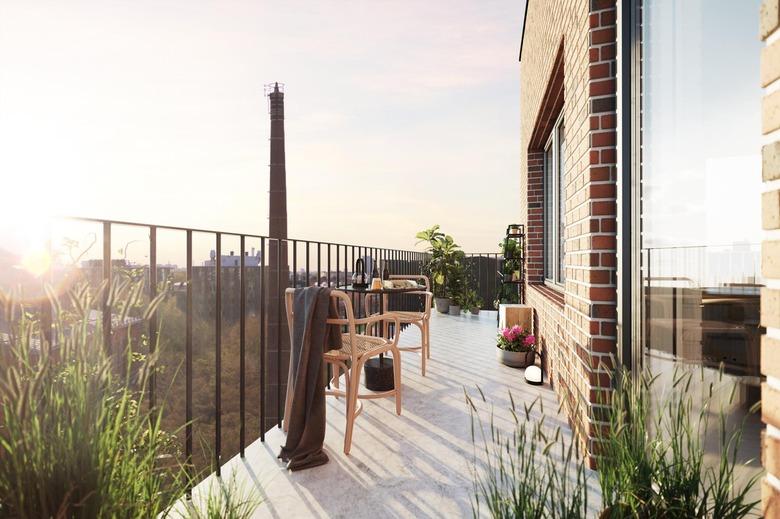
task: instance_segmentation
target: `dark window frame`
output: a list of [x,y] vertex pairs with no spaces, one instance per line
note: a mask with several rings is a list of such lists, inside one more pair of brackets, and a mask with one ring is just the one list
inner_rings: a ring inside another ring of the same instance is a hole
[[565,269],[564,265],[565,251],[565,198],[564,194],[565,190],[565,126],[562,110],[557,117],[544,147],[544,231],[543,235],[544,251],[544,280],[547,285],[561,290],[565,283]]

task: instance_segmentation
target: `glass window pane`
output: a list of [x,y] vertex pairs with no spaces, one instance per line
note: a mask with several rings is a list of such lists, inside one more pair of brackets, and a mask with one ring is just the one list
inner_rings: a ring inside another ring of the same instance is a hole
[[[645,365],[668,381],[677,365],[702,365],[713,379],[721,362],[728,380],[738,385],[736,401],[725,409],[736,424],[760,395],[759,346],[759,292],[763,283],[759,268],[761,165],[759,62],[761,44],[754,34],[760,0],[737,2],[729,0],[656,1],[645,3],[642,14],[642,209],[643,349]],[[751,459],[758,468],[760,417],[751,415],[743,443],[743,460]]]
[[565,254],[565,202],[566,198],[565,193],[566,186],[565,175],[566,159],[565,161],[566,146],[563,122],[557,130],[558,140],[557,153],[558,163],[557,167],[558,177],[558,207],[557,230],[558,246],[557,273],[556,282],[563,283],[565,276],[564,258]]
[[554,265],[553,250],[553,214],[554,208],[553,203],[554,183],[551,175],[553,164],[553,149],[551,145],[545,152],[544,169],[544,180],[545,184],[544,203],[544,212],[545,224],[544,222],[545,268],[544,275],[547,280],[553,278],[553,270],[552,265]]

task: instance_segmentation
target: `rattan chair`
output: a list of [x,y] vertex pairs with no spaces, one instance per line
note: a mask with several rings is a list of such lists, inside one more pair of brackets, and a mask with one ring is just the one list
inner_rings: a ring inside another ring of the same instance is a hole
[[[433,295],[430,289],[430,283],[428,278],[423,275],[391,275],[389,279],[403,279],[416,280],[418,283],[422,281],[426,288],[424,290],[409,292],[406,294],[424,296],[424,304],[423,311],[387,311],[385,315],[393,315],[397,316],[401,324],[414,325],[420,329],[421,337],[421,342],[419,345],[407,346],[398,346],[399,351],[413,351],[421,353],[421,372],[424,377],[426,373],[426,360],[430,358],[430,324]],[[367,294],[366,299],[366,309],[372,309],[371,299],[379,296],[375,294]],[[384,308],[388,307],[386,298],[384,304]],[[387,332],[387,322],[384,322],[385,329]],[[397,326],[395,329],[400,330]],[[389,335],[385,332],[385,336]],[[394,335],[398,336],[398,332]]]
[[[342,333],[342,345],[340,349],[333,349],[324,353],[324,361],[332,366],[333,374],[330,383],[332,389],[326,390],[326,395],[346,398],[346,424],[344,444],[344,454],[350,453],[354,421],[361,413],[363,409],[361,399],[371,399],[395,396],[396,412],[400,416],[402,407],[401,359],[398,347],[398,334],[391,339],[361,334],[356,331],[358,326],[364,325],[368,328],[385,321],[392,323],[397,330],[400,325],[400,320],[397,316],[389,314],[371,316],[364,319],[355,319],[351,297],[342,291],[332,290],[331,297],[342,303],[345,310],[345,318],[328,319],[327,324],[347,326],[347,333]],[[388,352],[392,353],[394,376],[394,389],[388,391],[363,394],[359,393],[360,379],[364,364],[369,359]],[[293,311],[293,297],[296,289],[288,288],[285,294],[285,299],[290,336],[292,345],[294,316]],[[285,416],[289,416],[289,412],[292,401],[292,392],[289,384],[285,401]],[[340,374],[344,371],[345,389],[340,391]],[[292,363],[290,363],[288,380],[292,379]],[[286,420],[283,428],[287,430]]]

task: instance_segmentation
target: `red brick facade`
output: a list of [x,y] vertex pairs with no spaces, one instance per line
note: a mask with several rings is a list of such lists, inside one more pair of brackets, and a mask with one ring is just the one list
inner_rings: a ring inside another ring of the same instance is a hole
[[[521,65],[521,111],[523,163],[521,183],[522,215],[527,226],[528,302],[535,310],[536,331],[545,352],[549,375],[573,426],[589,450],[593,453],[594,427],[598,421],[598,403],[602,401],[601,389],[609,386],[609,378],[599,367],[611,365],[616,349],[616,7],[615,0],[549,0],[544,2],[531,0],[528,8]],[[565,192],[565,283],[562,290],[544,285],[544,180],[543,149],[554,122],[561,113],[565,124],[566,153]]]

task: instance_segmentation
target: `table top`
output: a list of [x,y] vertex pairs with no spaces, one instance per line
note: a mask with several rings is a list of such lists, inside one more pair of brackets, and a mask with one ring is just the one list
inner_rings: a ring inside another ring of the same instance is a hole
[[374,294],[386,294],[407,293],[412,292],[425,291],[426,287],[423,285],[419,285],[416,287],[391,288],[371,289],[370,285],[366,287],[356,287],[352,285],[348,285],[346,286],[339,286],[335,289],[347,292]]

